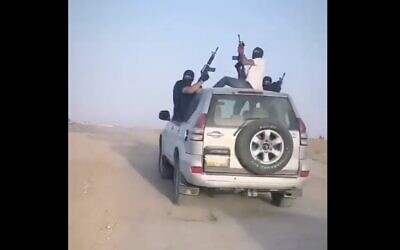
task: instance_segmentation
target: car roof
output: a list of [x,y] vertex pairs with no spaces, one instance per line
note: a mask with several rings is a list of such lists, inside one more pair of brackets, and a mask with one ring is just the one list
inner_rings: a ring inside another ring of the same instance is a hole
[[272,91],[260,91],[252,89],[237,88],[225,87],[223,88],[203,88],[203,91],[207,93],[214,94],[233,94],[231,95],[240,94],[252,94],[268,96],[284,97],[288,97],[290,96],[286,93],[280,93]]

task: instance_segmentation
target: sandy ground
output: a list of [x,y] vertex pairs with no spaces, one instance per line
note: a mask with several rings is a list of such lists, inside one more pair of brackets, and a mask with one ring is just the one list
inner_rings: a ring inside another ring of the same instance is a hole
[[186,197],[183,206],[174,206],[170,200],[172,193],[172,181],[160,179],[157,168],[158,146],[159,131],[140,129],[104,128],[89,126],[72,125],[69,129],[69,231],[69,250],[160,249],[166,250],[185,249],[227,249],[320,250],[327,249],[327,199],[326,142],[317,140],[310,142],[309,161],[312,171],[310,181],[305,185],[303,197],[299,198],[292,208],[279,208],[270,204],[269,197],[263,199],[253,198],[232,194],[218,194],[212,198],[202,193],[197,197]]

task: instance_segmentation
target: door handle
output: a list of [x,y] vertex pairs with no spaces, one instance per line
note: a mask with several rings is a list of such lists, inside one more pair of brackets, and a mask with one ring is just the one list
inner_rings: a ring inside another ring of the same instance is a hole
[[218,138],[223,136],[223,134],[221,132],[217,131],[213,131],[208,133],[207,132],[207,136],[215,137]]

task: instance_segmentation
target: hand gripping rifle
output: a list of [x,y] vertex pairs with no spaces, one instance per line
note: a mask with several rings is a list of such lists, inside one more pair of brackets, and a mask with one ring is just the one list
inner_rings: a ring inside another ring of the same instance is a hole
[[[235,67],[238,73],[238,79],[246,80],[245,79],[246,77],[244,65],[240,62],[241,56],[239,55],[237,56],[232,56],[232,60],[237,60],[237,64],[236,62]],[[240,34],[238,34],[238,37],[239,43],[238,47],[240,47],[244,48],[245,45],[243,41],[240,40]]]

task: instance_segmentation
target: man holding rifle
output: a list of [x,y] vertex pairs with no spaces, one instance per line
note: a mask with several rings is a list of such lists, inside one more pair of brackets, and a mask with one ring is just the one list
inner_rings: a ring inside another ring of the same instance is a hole
[[209,76],[207,72],[201,75],[200,79],[196,83],[192,85],[194,78],[194,72],[191,70],[186,70],[183,75],[183,79],[176,82],[173,91],[173,96],[174,110],[172,120],[179,121],[183,121],[187,108],[191,101],[193,96],[201,87],[203,83],[209,79]]
[[173,95],[174,111],[173,115],[172,120],[179,121],[183,121],[185,117],[186,111],[193,97],[198,91],[202,86],[203,83],[209,79],[208,72],[214,72],[216,68],[211,68],[210,66],[215,57],[218,47],[212,53],[212,54],[207,62],[203,67],[201,71],[201,75],[197,82],[192,85],[194,78],[194,72],[191,70],[187,70],[184,72],[182,80],[176,81],[173,91]]
[[[259,47],[254,48],[252,55],[252,59],[247,59],[244,53],[244,43],[240,39],[240,34],[239,36],[238,57],[233,57],[233,59],[237,59],[239,61],[235,66],[238,72],[238,79],[225,76],[213,86],[216,87],[223,87],[226,85],[235,88],[251,88],[257,90],[263,90],[263,77],[265,73],[265,63],[263,57],[263,50]],[[247,74],[245,71],[245,66],[247,66]]]
[[283,73],[282,77],[280,77],[278,81],[274,82],[272,82],[272,78],[269,76],[265,76],[263,79],[263,89],[266,90],[270,91],[279,92],[281,91],[281,87],[283,79],[285,75],[285,73]]

